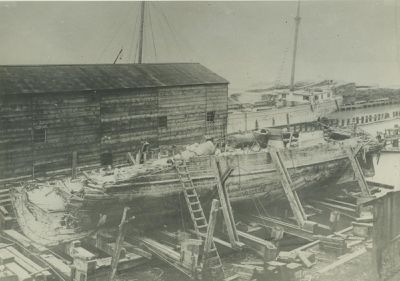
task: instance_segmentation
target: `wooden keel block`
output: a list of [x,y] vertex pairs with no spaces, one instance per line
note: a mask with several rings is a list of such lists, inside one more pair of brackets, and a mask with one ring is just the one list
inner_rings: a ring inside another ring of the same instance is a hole
[[312,221],[306,220],[303,225],[302,228],[307,231],[314,233],[316,228],[318,224],[317,223]]

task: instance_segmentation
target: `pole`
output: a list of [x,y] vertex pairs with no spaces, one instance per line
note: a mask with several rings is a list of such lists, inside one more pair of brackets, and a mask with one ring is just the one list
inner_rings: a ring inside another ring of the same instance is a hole
[[115,247],[111,263],[111,269],[109,281],[113,281],[114,278],[117,271],[117,270],[120,254],[124,240],[127,229],[127,225],[130,221],[134,219],[134,217],[129,218],[129,219],[126,218],[129,207],[125,207],[123,211],[121,222],[119,226],[119,233],[117,238]]
[[293,52],[292,63],[291,76],[290,91],[294,91],[294,87],[295,71],[296,58],[297,50],[298,34],[301,17],[300,16],[300,0],[298,2],[297,9],[297,13],[295,19],[295,30],[294,43]]
[[77,151],[73,151],[72,154],[72,164],[71,175],[72,179],[75,179],[77,174],[77,163],[78,159],[77,161],[78,156],[77,155]]
[[117,64],[116,63],[121,54],[123,50],[122,48],[121,48],[114,61],[113,64]]
[[140,31],[139,46],[138,63],[139,64],[143,63],[142,62],[143,52],[143,44],[144,30],[144,26],[145,8],[145,1],[142,1],[141,4],[141,8],[140,25]]

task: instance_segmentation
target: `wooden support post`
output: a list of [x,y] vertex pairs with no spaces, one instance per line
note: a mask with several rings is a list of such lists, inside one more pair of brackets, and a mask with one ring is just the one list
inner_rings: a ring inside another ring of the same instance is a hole
[[245,118],[245,132],[249,131],[248,130],[247,121],[247,112],[244,113],[245,117],[244,120]]
[[219,255],[213,239],[216,222],[219,209],[219,201],[215,198],[212,203],[207,231],[204,243],[204,248],[202,260],[203,267],[202,272],[202,279],[206,281],[223,281],[225,276],[221,259]]
[[127,153],[127,158],[129,162],[133,165],[136,165],[136,160],[135,160],[130,152]]
[[127,225],[130,221],[134,219],[134,217],[132,217],[128,219],[126,218],[129,207],[125,207],[123,211],[121,222],[119,226],[119,233],[117,238],[114,252],[112,258],[111,266],[111,270],[109,280],[113,281],[117,270],[120,255],[125,236],[127,229]]
[[352,147],[347,148],[347,154],[353,169],[355,177],[358,183],[361,190],[363,196],[367,197],[371,197],[371,193],[369,189],[368,184],[363,173],[363,171],[356,157],[357,153],[360,148],[356,148],[354,151]]
[[307,218],[304,210],[297,194],[297,192],[292,189],[293,184],[291,180],[290,176],[277,150],[269,146],[269,151],[274,164],[276,168],[277,172],[280,176],[281,182],[287,198],[290,204],[293,213],[299,226],[302,227],[306,224]]
[[71,175],[72,179],[75,179],[77,175],[77,157],[78,159],[77,155],[77,151],[73,151],[72,154],[72,171],[71,169],[72,174]]
[[214,232],[220,203],[216,198],[212,202],[210,214],[209,218],[209,222],[207,230],[207,232],[204,243],[204,248],[203,261],[207,256],[210,251],[213,240]]
[[235,222],[232,209],[230,202],[229,195],[227,191],[225,186],[225,182],[228,177],[232,171],[232,169],[228,169],[228,172],[222,173],[221,169],[220,164],[217,158],[214,158],[215,169],[217,183],[217,187],[220,201],[224,218],[228,233],[229,240],[233,248],[240,248],[245,245],[239,242],[239,236],[238,236]]

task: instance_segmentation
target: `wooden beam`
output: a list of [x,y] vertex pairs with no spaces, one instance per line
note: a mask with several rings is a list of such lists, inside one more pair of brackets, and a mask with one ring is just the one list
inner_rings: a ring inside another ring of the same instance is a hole
[[127,153],[127,158],[129,162],[133,165],[136,165],[136,161],[135,160],[130,152]]
[[204,263],[204,259],[210,251],[213,240],[214,233],[219,207],[219,201],[215,198],[212,202],[208,225],[207,232],[204,243],[204,244],[203,265]]
[[321,274],[331,270],[363,254],[366,253],[366,248],[364,247],[352,253],[346,254],[340,257],[339,258],[338,260],[321,269],[316,272],[319,274]]
[[222,184],[223,184],[224,186],[226,181],[234,170],[233,168],[228,168],[223,174],[221,177]]
[[292,182],[289,174],[281,158],[279,152],[275,148],[269,147],[269,151],[274,164],[276,168],[277,172],[280,176],[280,178],[284,191],[293,213],[299,226],[303,227],[307,220],[305,212],[300,201],[296,191],[292,187]]
[[275,245],[271,242],[253,235],[253,234],[248,233],[240,231],[238,231],[238,234],[241,239],[245,244],[248,247],[255,252],[266,261],[274,260],[276,258],[278,250],[277,249]]
[[72,154],[72,167],[71,171],[72,175],[71,174],[72,179],[75,179],[77,174],[77,166],[78,156],[77,151],[73,151]]
[[134,219],[134,216],[129,219],[126,218],[128,212],[130,208],[129,207],[125,207],[123,211],[121,222],[119,226],[119,233],[116,242],[114,253],[112,257],[111,268],[111,270],[109,280],[113,281],[117,270],[119,260],[123,242],[124,240],[127,229],[127,225],[130,221]]
[[370,197],[371,193],[369,189],[368,184],[366,180],[361,167],[356,156],[358,151],[357,151],[358,146],[355,151],[352,147],[348,147],[347,150],[347,155],[353,169],[355,177],[358,183],[361,190],[362,195],[366,197]]
[[[215,172],[217,183],[217,188],[224,218],[227,229],[229,240],[233,248],[241,248],[244,244],[239,242],[239,238],[238,236],[235,222],[232,209],[230,202],[229,195],[227,191],[221,173],[222,175],[220,164],[217,158],[214,158]],[[225,173],[225,175],[229,175],[232,171],[228,172],[230,173]]]

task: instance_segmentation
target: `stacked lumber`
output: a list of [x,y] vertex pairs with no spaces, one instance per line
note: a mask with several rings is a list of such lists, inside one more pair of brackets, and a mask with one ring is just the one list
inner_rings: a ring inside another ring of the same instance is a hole
[[47,269],[40,266],[31,260],[20,252],[15,248],[13,246],[0,243],[0,267],[2,267],[2,270],[0,270],[0,281],[45,281],[52,275]]

